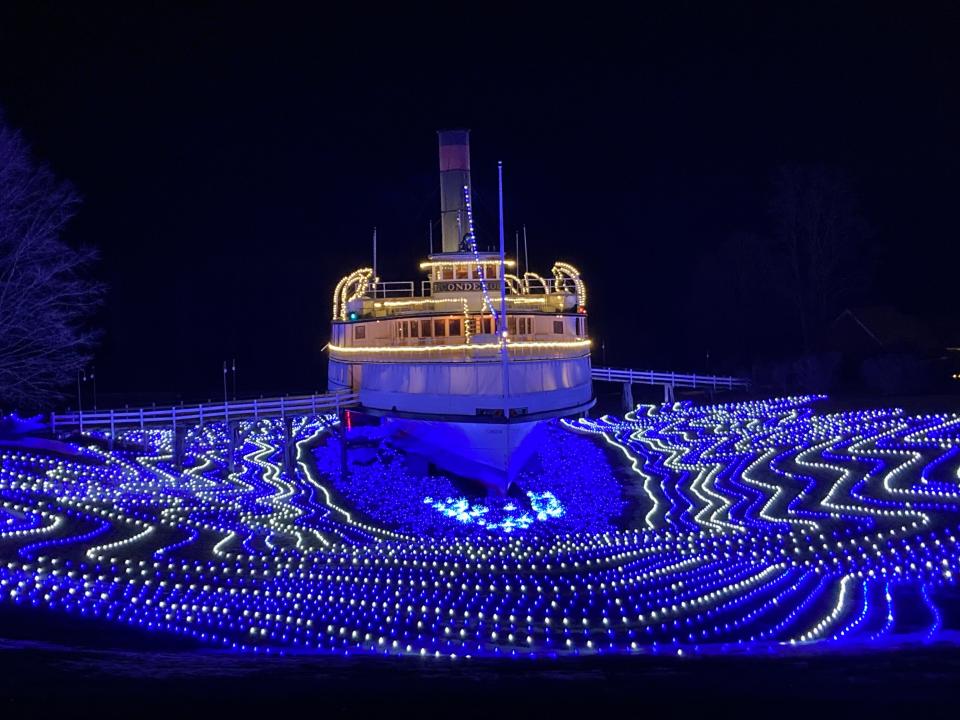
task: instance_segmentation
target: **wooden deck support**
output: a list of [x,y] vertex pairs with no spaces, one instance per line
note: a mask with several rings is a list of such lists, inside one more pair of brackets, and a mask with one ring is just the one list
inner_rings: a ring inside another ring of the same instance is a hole
[[173,456],[174,466],[179,470],[184,470],[184,463],[187,429],[186,425],[178,425],[174,427],[174,451]]

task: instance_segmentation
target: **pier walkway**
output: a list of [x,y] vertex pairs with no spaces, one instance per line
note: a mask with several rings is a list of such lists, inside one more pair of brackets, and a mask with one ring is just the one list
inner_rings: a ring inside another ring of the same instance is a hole
[[675,388],[703,389],[713,391],[747,389],[750,385],[749,379],[740,377],[708,375],[695,373],[689,374],[644,370],[592,367],[592,381],[623,383],[624,407],[631,410],[634,406],[632,392],[632,384],[661,385],[664,390],[664,402],[673,402]]
[[117,428],[137,428],[144,429],[149,426],[174,426],[201,425],[208,422],[226,422],[266,418],[283,418],[311,414],[334,412],[359,404],[359,393],[328,393],[310,395],[174,406],[75,412],[50,415],[51,429],[55,432],[77,429],[82,432],[86,429],[109,429],[112,435]]
[[[171,406],[56,413],[50,415],[51,429],[55,432],[94,429],[109,429],[111,436],[118,429],[199,425],[209,422],[226,422],[265,418],[283,418],[301,415],[334,412],[359,405],[359,393],[327,393],[309,395]],[[592,367],[593,382],[615,382],[624,385],[624,406],[633,408],[632,384],[663,385],[665,402],[674,401],[674,388],[690,388],[717,391],[749,388],[749,380],[737,377],[627,369]]]

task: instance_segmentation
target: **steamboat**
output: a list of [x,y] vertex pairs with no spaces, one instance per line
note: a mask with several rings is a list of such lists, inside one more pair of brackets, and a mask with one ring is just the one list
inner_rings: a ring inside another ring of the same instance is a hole
[[582,414],[594,404],[591,379],[590,341],[587,334],[586,291],[578,270],[566,262],[555,262],[548,277],[517,267],[519,260],[505,257],[501,190],[500,252],[479,251],[474,231],[468,130],[439,131],[442,245],[440,253],[431,253],[419,266],[425,277],[419,281],[383,282],[372,267],[361,268],[344,277],[334,290],[331,334],[328,346],[330,391],[357,391],[364,413],[381,416],[399,435],[421,446],[437,466],[480,481],[493,491],[504,495],[536,445],[537,430],[546,419]]

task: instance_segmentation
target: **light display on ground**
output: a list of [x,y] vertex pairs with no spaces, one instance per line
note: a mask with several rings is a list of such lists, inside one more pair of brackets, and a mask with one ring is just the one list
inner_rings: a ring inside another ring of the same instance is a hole
[[623,418],[586,419],[553,425],[532,471],[519,481],[535,520],[506,532],[440,511],[463,496],[480,517],[502,517],[503,506],[521,499],[496,500],[457,494],[453,480],[416,471],[385,442],[368,444],[348,460],[349,473],[341,477],[334,418],[304,418],[295,424],[298,467],[283,472],[280,423],[265,421],[247,427],[231,468],[226,428],[214,425],[190,432],[186,472],[173,468],[171,431],[124,432],[112,452],[94,438],[69,454],[5,447],[0,454],[0,593],[3,602],[189,637],[212,646],[248,651],[418,654],[444,657],[645,652],[689,653],[821,643],[825,647],[951,637],[957,594],[960,415],[910,416],[895,410],[817,414],[809,397],[709,406],[643,407]]
[[423,502],[444,516],[466,524],[474,524],[489,531],[500,531],[508,534],[518,530],[528,530],[536,521],[546,521],[564,516],[564,508],[558,499],[549,491],[538,493],[528,491],[526,495],[530,502],[530,508],[518,507],[517,503],[509,500],[504,500],[494,503],[471,502],[467,497],[447,498],[438,501],[428,495]]
[[315,469],[323,476],[331,479],[329,484],[344,503],[394,530],[422,536],[452,538],[473,535],[510,534],[517,530],[546,535],[568,532],[598,532],[616,529],[614,521],[624,509],[623,490],[601,445],[589,438],[570,433],[556,423],[550,423],[536,436],[539,454],[517,478],[518,490],[508,498],[487,497],[482,486],[469,487],[437,472],[430,472],[425,458],[413,463],[379,432],[366,433],[366,442],[354,440],[349,453],[350,462],[348,475],[341,476],[340,440],[338,436],[328,438],[312,455]]

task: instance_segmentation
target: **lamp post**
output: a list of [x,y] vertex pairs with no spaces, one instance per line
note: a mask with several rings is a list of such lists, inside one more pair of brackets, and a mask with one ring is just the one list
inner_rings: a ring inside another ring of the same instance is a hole
[[77,374],[77,395],[78,413],[82,414],[82,402],[81,381],[86,381],[86,376],[84,370],[78,367]]

